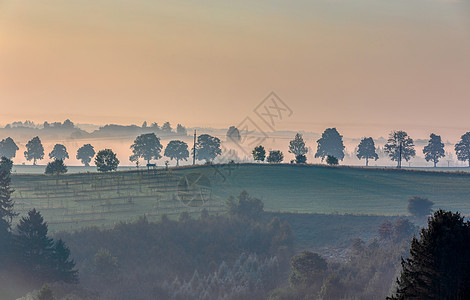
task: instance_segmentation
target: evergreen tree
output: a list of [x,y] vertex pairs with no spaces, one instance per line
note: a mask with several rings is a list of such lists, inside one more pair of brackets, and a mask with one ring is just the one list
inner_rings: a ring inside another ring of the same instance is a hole
[[255,147],[252,152],[253,157],[255,161],[259,161],[263,162],[264,161],[266,157],[266,153],[265,149],[262,145],[258,145],[260,146]]
[[428,227],[422,229],[418,238],[414,237],[411,243],[410,257],[402,261],[402,270],[397,282],[396,294],[387,299],[470,299],[470,225],[460,214],[447,211],[439,210],[428,220]]
[[441,137],[433,133],[430,135],[430,139],[428,143],[423,149],[423,154],[425,154],[425,158],[427,162],[431,161],[434,163],[434,167],[436,167],[437,163],[438,163],[440,158],[445,157],[445,154],[444,145],[441,140]]
[[416,152],[414,148],[414,143],[412,138],[408,136],[407,132],[401,131],[395,131],[391,132],[387,143],[384,147],[385,152],[389,155],[390,159],[397,162],[397,167],[401,168],[403,158],[408,161],[415,156]]
[[339,160],[344,160],[344,151],[345,147],[343,143],[342,137],[335,128],[327,128],[323,133],[321,138],[316,142],[318,143],[317,147],[317,151],[314,157],[320,157],[323,161],[328,155],[333,156]]
[[369,159],[373,159],[377,160],[378,156],[376,152],[375,144],[371,136],[368,138],[363,138],[358,146],[358,150],[357,157],[359,159],[363,159],[363,157],[366,161],[366,166],[368,166],[369,160]]
[[70,250],[60,238],[54,245],[51,256],[53,277],[55,280],[59,280],[68,283],[74,283],[78,282],[78,272],[75,268],[75,263],[70,257]]
[[294,139],[290,141],[289,150],[289,152],[295,155],[296,159],[296,163],[305,163],[306,159],[305,155],[308,151],[302,136],[300,133],[297,133]]
[[11,194],[15,191],[10,187],[11,182],[11,178],[10,176],[11,172],[11,168],[12,162],[7,158],[3,157],[0,162],[0,219],[4,220],[8,224],[8,228],[10,227],[13,217],[19,215],[13,211],[14,202],[11,198]]
[[28,270],[33,277],[44,279],[51,279],[51,271],[50,260],[53,249],[53,240],[47,236],[48,231],[48,227],[41,214],[35,208],[28,212],[28,217],[22,217],[17,227],[17,235],[15,235],[15,246],[19,261],[25,270]]
[[455,150],[458,160],[463,161],[468,161],[470,168],[470,132],[468,132],[461,136],[461,140],[455,145]]

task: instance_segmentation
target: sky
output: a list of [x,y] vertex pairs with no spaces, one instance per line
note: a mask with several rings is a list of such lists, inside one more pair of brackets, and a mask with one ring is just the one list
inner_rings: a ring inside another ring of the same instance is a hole
[[470,128],[468,113],[470,109],[470,1],[444,0],[282,0],[236,1],[206,0],[197,1],[99,0],[14,0],[0,0],[0,124],[29,119],[38,122],[71,119],[76,123],[121,124],[168,121],[192,126],[224,128],[239,124],[248,117],[261,126],[267,125],[256,118],[254,110],[271,91],[275,91],[292,113],[277,122],[275,130],[299,130],[320,132],[327,127],[336,127],[346,136],[386,136],[391,129],[403,129],[424,139],[431,131],[443,135],[443,139],[455,140]]

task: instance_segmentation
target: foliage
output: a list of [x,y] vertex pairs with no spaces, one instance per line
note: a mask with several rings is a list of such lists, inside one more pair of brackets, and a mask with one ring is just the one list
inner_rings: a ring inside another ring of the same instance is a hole
[[315,155],[315,158],[319,157],[323,160],[329,155],[333,156],[342,161],[344,157],[344,151],[345,147],[343,143],[342,137],[335,128],[328,128],[322,133],[322,137],[317,141],[318,145],[317,146],[317,151]]
[[246,218],[253,220],[256,220],[260,218],[263,212],[264,203],[260,199],[251,197],[246,191],[242,191],[237,198],[238,201],[231,195],[227,201],[227,211],[229,215],[236,216],[243,219]]
[[160,139],[153,133],[149,133],[147,134],[143,134],[137,137],[134,141],[130,148],[131,148],[133,153],[136,157],[140,157],[147,161],[147,163],[150,163],[150,160],[154,159],[156,160],[161,158],[160,153],[162,149],[162,144],[161,146]]
[[165,150],[164,154],[165,156],[170,158],[171,160],[176,159],[176,165],[179,166],[179,161],[182,160],[186,160],[189,156],[188,146],[185,142],[177,140],[173,140],[168,143]]
[[[4,225],[9,229],[13,218],[19,214],[13,211],[14,206],[14,202],[11,198],[11,196],[14,191],[11,187],[11,179],[10,175],[12,162],[7,158],[2,157],[0,164],[0,221]],[[1,227],[5,226],[0,226]]]
[[261,145],[257,146],[252,150],[253,160],[260,162],[259,161],[263,162],[264,161],[266,157],[266,153],[265,148]]
[[113,171],[116,170],[119,164],[119,161],[114,152],[110,149],[103,149],[105,150],[100,150],[97,154],[95,158],[95,164],[97,167],[98,171],[103,172]]
[[[289,153],[290,153],[294,154],[296,158],[300,156],[305,156],[305,155],[308,151],[302,136],[300,133],[297,133],[293,140],[290,141],[289,148]],[[299,163],[298,160],[297,163]]]
[[10,159],[14,158],[16,155],[17,150],[19,150],[19,148],[11,137],[7,137],[6,139],[2,139],[0,142],[0,156]]
[[300,255],[294,256],[291,260],[291,264],[292,272],[289,278],[289,282],[290,282],[292,286],[297,286],[302,285],[307,286],[312,285],[319,281],[322,281],[327,269],[327,263],[325,259],[318,254],[308,251],[303,251]]
[[401,262],[402,270],[397,282],[396,292],[389,299],[470,299],[470,224],[458,213],[454,213],[438,209],[428,221],[428,227],[422,229],[418,238],[414,237],[411,243],[410,257]]
[[183,126],[181,124],[177,124],[176,133],[179,135],[186,136],[187,134],[187,129]]
[[339,162],[337,158],[331,155],[328,155],[326,161],[327,164],[331,166],[338,165],[339,163]]
[[69,158],[69,156],[65,146],[61,144],[55,144],[54,148],[53,149],[49,154],[49,158],[52,159],[58,160],[62,160],[62,161],[68,158]]
[[10,174],[11,174],[12,169],[13,165],[13,161],[10,159],[4,156],[0,158],[0,173],[5,172],[3,173]]
[[50,175],[58,175],[67,173],[68,170],[62,159],[57,159],[52,162],[49,162],[46,167],[45,172],[45,174]]
[[29,161],[33,160],[33,165],[36,165],[36,161],[44,158],[44,149],[41,141],[39,137],[37,136],[32,139],[26,144],[26,149],[27,149],[24,153],[25,158]]
[[432,207],[435,203],[425,198],[423,198],[415,196],[408,200],[408,207],[407,205],[408,212],[414,216],[421,217],[429,215],[432,213]]
[[366,166],[368,166],[369,160],[370,159],[378,160],[378,155],[376,152],[375,144],[373,139],[370,137],[368,138],[363,138],[358,146],[357,154],[357,158],[359,159],[363,159],[363,157],[366,161]]
[[162,132],[166,133],[170,133],[172,132],[172,128],[170,122],[166,122],[162,125],[161,130]]
[[295,162],[298,164],[305,164],[307,160],[306,156],[304,155],[297,155],[295,159]]
[[230,126],[230,127],[227,131],[226,136],[228,141],[236,142],[240,142],[241,140],[241,138],[239,130],[234,126]]
[[407,219],[403,218],[399,218],[393,225],[390,221],[383,222],[379,227],[378,232],[380,240],[387,241],[392,241],[399,242],[410,238],[413,234],[417,233],[417,227]]
[[211,161],[221,154],[220,139],[216,137],[211,136],[207,134],[203,134],[198,136],[196,146],[196,156],[198,160],[206,160],[207,163]]
[[442,143],[441,138],[442,137],[431,132],[430,139],[427,144],[423,149],[423,154],[425,154],[425,158],[427,162],[431,161],[434,163],[434,167],[436,167],[437,163],[438,163],[440,158],[445,157],[444,143]]
[[98,276],[102,278],[111,279],[117,275],[119,266],[118,265],[118,257],[112,256],[109,250],[101,248],[93,257],[93,272]]
[[279,163],[283,161],[284,157],[283,153],[279,150],[272,150],[268,152],[270,153],[269,154],[267,158],[267,162],[272,163]]
[[384,147],[384,151],[389,155],[390,159],[397,162],[397,167],[400,168],[403,159],[408,161],[415,156],[416,152],[414,148],[414,143],[412,138],[408,136],[408,134],[404,131],[392,131],[390,135],[386,145]]
[[76,158],[82,162],[85,166],[89,166],[89,162],[90,163],[92,158],[94,157],[95,153],[94,147],[90,144],[85,144],[77,150],[77,153]]
[[44,284],[38,293],[34,300],[55,300],[54,294],[53,293],[49,286],[50,285]]
[[461,136],[461,140],[455,145],[455,150],[458,160],[463,161],[468,161],[470,167],[470,132],[468,132]]

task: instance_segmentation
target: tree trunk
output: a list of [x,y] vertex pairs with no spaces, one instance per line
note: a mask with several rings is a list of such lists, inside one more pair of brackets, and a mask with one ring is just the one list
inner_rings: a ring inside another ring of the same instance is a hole
[[366,168],[368,165],[368,157],[366,157]]
[[176,159],[177,163],[176,164],[177,168],[179,165],[179,159]]
[[33,164],[35,167],[36,163],[36,158],[34,158],[33,160]]
[[434,161],[434,168],[436,168],[437,163],[438,162]]

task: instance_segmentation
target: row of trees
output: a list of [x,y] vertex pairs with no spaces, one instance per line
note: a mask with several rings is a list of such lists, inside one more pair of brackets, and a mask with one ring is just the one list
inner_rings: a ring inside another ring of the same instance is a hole
[[[342,137],[335,128],[328,128],[323,133],[321,137],[317,142],[317,151],[314,158],[327,159],[327,164],[337,164],[338,160],[343,160],[345,147],[343,143]],[[413,139],[404,131],[392,131],[383,150],[387,153],[391,160],[397,162],[397,167],[400,168],[403,160],[408,161],[416,155]],[[435,168],[441,158],[445,157],[444,143],[439,135],[432,133],[427,145],[423,149],[426,161],[433,162]],[[357,159],[365,159],[367,167],[370,160],[378,160],[377,148],[372,137],[363,137],[357,148]],[[289,153],[294,154],[296,163],[305,163],[308,150],[301,134],[297,133],[293,140],[290,141],[289,148]],[[281,162],[283,159],[283,154],[278,150],[273,150],[269,152],[268,158],[266,158],[266,149],[261,145],[253,149],[252,154],[255,161],[264,161],[265,159],[269,162]],[[470,131],[461,136],[461,140],[455,145],[455,151],[459,160],[464,161],[468,161],[470,167]]]

